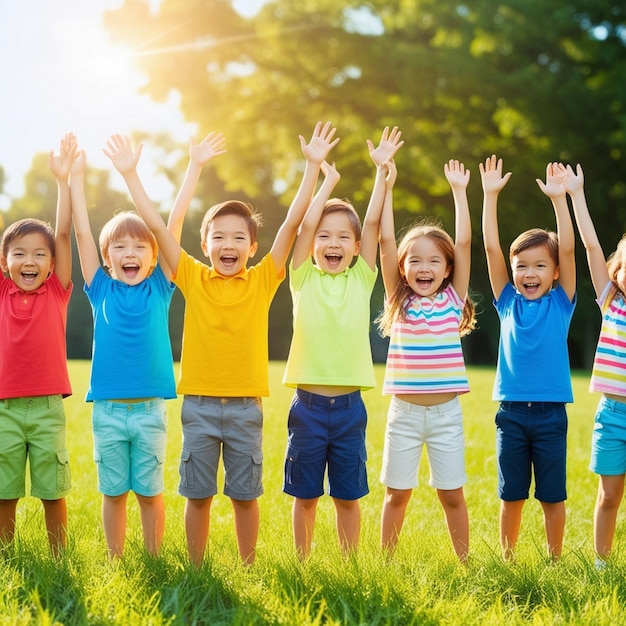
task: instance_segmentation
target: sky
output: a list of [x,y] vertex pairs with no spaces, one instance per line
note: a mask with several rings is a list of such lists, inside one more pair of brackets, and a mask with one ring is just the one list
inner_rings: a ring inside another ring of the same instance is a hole
[[[112,133],[129,133],[133,130],[168,132],[185,146],[190,136],[205,131],[185,122],[177,107],[177,98],[174,94],[166,103],[156,103],[138,92],[147,79],[133,67],[123,49],[111,41],[101,24],[103,11],[120,8],[122,0],[0,0],[0,165],[6,173],[5,195],[0,197],[0,209],[7,209],[11,197],[20,197],[24,191],[23,181],[35,154],[57,149],[61,138],[68,130],[76,133],[80,146],[86,150],[88,164],[100,168],[112,168],[110,161],[103,155],[102,149]],[[140,163],[141,173],[148,192],[156,202],[168,201],[173,191],[165,179],[155,175],[150,165],[150,150],[146,145]],[[265,0],[233,0],[234,7],[245,15],[254,14]],[[121,176],[112,176],[112,183],[118,182],[122,190]],[[151,5],[158,6],[160,0],[151,0]]]

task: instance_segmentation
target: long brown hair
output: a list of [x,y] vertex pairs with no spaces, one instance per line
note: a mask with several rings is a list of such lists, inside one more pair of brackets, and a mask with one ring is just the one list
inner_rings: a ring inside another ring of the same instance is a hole
[[610,280],[612,284],[608,296],[605,301],[607,307],[620,291],[622,291],[617,280],[617,275],[624,264],[626,251],[626,234],[624,234],[618,243],[615,251],[607,258],[607,268]]
[[[426,219],[411,227],[403,236],[398,246],[398,263],[400,271],[399,279],[391,294],[387,299],[384,310],[377,319],[379,330],[383,336],[389,336],[394,320],[407,320],[407,312],[414,292],[407,282],[404,273],[404,262],[410,248],[415,240],[421,237],[427,237],[431,239],[443,255],[450,270],[449,274],[444,280],[436,293],[444,291],[450,283],[454,274],[454,242],[448,233],[442,228],[441,224],[430,219]],[[473,301],[467,293],[459,326],[460,336],[468,335],[476,327],[475,307]]]

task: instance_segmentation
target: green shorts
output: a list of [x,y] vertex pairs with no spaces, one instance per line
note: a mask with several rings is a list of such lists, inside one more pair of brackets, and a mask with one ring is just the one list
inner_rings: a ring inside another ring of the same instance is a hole
[[0,399],[0,499],[7,500],[20,498],[26,495],[26,463],[28,458],[30,470],[31,495],[44,500],[56,500],[66,496],[71,487],[68,452],[66,447],[64,406],[61,395],[31,397],[4,399]]

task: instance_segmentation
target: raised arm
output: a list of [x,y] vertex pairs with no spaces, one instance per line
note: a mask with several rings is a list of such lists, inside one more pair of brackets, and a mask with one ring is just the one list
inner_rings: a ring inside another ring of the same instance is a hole
[[312,200],[321,167],[332,148],[339,142],[339,138],[334,138],[337,129],[329,122],[323,123],[317,122],[311,139],[308,145],[303,137],[299,136],[301,148],[306,160],[305,168],[299,188],[277,233],[270,251],[277,272],[282,272],[294,243],[300,226]]
[[[360,254],[372,270],[375,268],[381,216],[386,193],[386,180],[389,170],[387,163],[392,160],[395,154],[404,143],[401,139],[401,133],[396,126],[390,132],[388,126],[383,131],[379,145],[375,148],[371,140],[367,140],[370,157],[376,166],[376,174],[373,189],[363,223]],[[397,174],[394,167],[394,183]]]
[[385,183],[385,195],[380,223],[379,235],[381,271],[386,295],[389,299],[400,279],[397,245],[393,212],[393,188],[397,175],[396,165],[392,158],[383,163],[382,167],[386,170]]
[[210,160],[226,151],[223,133],[210,132],[200,143],[196,144],[194,138],[190,138],[189,151],[189,162],[182,185],[178,193],[168,219],[167,227],[177,241],[180,242],[185,218],[190,204],[192,200],[203,168]]
[[325,177],[318,191],[315,195],[302,221],[295,245],[292,260],[293,267],[297,268],[310,257],[317,227],[320,221],[323,210],[327,200],[330,198],[333,190],[340,179],[340,174],[336,169],[334,164],[329,164],[325,162],[320,166]]
[[126,183],[134,203],[141,217],[156,237],[159,248],[159,262],[165,274],[169,279],[177,271],[181,250],[180,244],[170,232],[157,210],[148,196],[139,178],[136,169],[142,150],[142,144],[134,150],[128,137],[116,134],[109,139],[103,152],[106,156],[110,158],[114,166],[123,177]]
[[551,200],[555,213],[559,246],[559,276],[558,280],[571,301],[575,297],[576,285],[575,254],[575,242],[574,231],[566,197],[566,187],[565,183],[567,175],[566,168],[560,163],[549,163],[546,168],[546,180],[545,184],[541,179],[536,179],[541,191]]
[[489,277],[494,297],[496,301],[509,280],[506,261],[500,244],[497,214],[497,202],[499,193],[509,180],[511,173],[507,172],[503,177],[502,172],[502,160],[493,155],[485,160],[485,164],[480,163],[479,167],[484,195],[482,220],[483,240],[486,255]]
[[54,271],[65,290],[69,287],[71,280],[72,267],[71,244],[71,204],[69,182],[68,182],[71,166],[77,150],[77,142],[73,133],[67,133],[61,141],[59,154],[55,154],[53,150],[49,154],[49,167],[57,182],[57,203],[55,225],[55,254]]
[[470,171],[465,169],[465,165],[457,160],[450,160],[444,167],[444,172],[452,190],[455,208],[455,228],[454,269],[452,284],[454,289],[461,298],[465,299],[469,288],[471,259],[471,224],[469,208],[467,197],[467,188],[470,177]]
[[72,211],[72,216],[82,273],[85,284],[89,287],[100,265],[98,249],[91,230],[85,198],[84,185],[84,174],[86,167],[86,155],[82,149],[74,160],[70,174],[70,188]]
[[567,165],[565,183],[567,193],[571,196],[575,218],[580,236],[586,251],[589,269],[596,296],[599,297],[610,279],[606,263],[606,259],[589,212],[584,191],[584,177],[582,167],[578,164],[574,173],[571,166]]

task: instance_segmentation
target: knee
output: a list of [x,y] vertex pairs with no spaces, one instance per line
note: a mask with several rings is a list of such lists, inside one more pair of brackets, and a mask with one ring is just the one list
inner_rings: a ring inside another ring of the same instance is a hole
[[621,502],[623,494],[622,490],[610,489],[601,489],[598,493],[598,497],[597,501],[600,508],[605,509],[611,509],[618,508]]
[[385,496],[385,505],[393,507],[406,507],[410,499],[412,492],[410,489],[404,490],[395,489],[391,488],[387,488]]
[[455,489],[453,490],[438,490],[438,495],[441,502],[444,507],[453,509],[465,506],[464,494],[462,489]]

